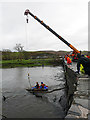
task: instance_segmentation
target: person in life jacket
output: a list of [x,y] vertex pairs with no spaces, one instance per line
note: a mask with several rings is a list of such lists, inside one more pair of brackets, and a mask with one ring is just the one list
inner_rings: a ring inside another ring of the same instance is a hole
[[38,89],[39,87],[39,85],[37,81],[36,84],[35,88]]
[[80,72],[83,74],[85,74],[84,68],[82,64],[80,64]]
[[69,56],[67,56],[67,64],[72,64],[72,62]]
[[85,56],[90,59],[90,56],[88,55]]
[[78,73],[79,75],[80,69],[80,65],[81,63],[84,68],[85,74],[88,74],[90,77],[90,59],[86,58],[88,57],[81,56],[81,54],[79,53],[77,54],[78,60],[77,65],[77,69],[76,73]]
[[67,63],[67,53],[64,58],[66,65]]
[[42,81],[41,84],[41,88],[44,88],[45,85]]

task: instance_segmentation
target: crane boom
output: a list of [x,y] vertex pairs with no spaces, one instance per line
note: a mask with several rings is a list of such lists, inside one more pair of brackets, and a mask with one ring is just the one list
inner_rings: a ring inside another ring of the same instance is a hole
[[52,33],[57,37],[63,42],[67,45],[72,49],[73,49],[75,53],[80,53],[75,47],[68,42],[62,37],[58,34],[52,29],[41,20],[36,16],[34,15],[27,9],[24,13],[25,16],[26,14],[27,18],[27,20],[26,18],[28,24],[28,15],[30,15],[35,19],[42,25]]

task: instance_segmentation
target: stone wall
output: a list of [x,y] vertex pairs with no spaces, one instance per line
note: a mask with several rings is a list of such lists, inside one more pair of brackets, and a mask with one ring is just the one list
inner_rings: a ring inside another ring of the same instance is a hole
[[90,98],[89,100],[90,91],[89,87],[90,83],[90,77],[86,75],[82,75],[82,74],[77,75],[75,72],[76,68],[75,70],[75,64],[74,67],[72,63],[72,65],[67,65],[64,60],[63,65],[63,66],[65,74],[66,81],[66,85],[68,89],[67,90],[67,96],[69,107],[69,108],[66,118],[75,118],[75,119],[76,120],[76,118],[87,118],[86,119],[90,118],[90,110],[89,106]]

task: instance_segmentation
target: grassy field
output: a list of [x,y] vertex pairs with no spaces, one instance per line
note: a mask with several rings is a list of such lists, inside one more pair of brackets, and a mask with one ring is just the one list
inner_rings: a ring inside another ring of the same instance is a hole
[[0,64],[2,68],[8,68],[21,67],[28,67],[41,66],[55,65],[59,65],[61,61],[58,61],[52,58],[48,58],[50,59],[35,59],[23,60],[25,59],[19,60],[4,60],[0,61]]

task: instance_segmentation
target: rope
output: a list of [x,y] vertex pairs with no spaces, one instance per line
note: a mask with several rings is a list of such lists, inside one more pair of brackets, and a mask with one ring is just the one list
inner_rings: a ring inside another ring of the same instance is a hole
[[29,37],[28,30],[28,24],[26,22],[25,26],[26,24],[25,28],[27,29],[25,29],[26,35],[26,52],[28,49],[28,41]]
[[28,72],[28,78],[30,89],[32,87],[31,84],[30,80],[30,76]]
[[[29,32],[28,28],[29,30],[28,23],[28,17],[27,15],[25,26],[26,38],[26,51],[28,51],[28,46],[29,36]],[[29,87],[32,88],[30,80],[29,68],[28,66],[27,74],[28,72],[28,77]]]
[[30,38],[29,37],[30,32],[29,31],[29,21],[28,23],[29,18],[27,14],[26,19],[25,26],[26,38],[26,52],[28,49],[28,43]]

